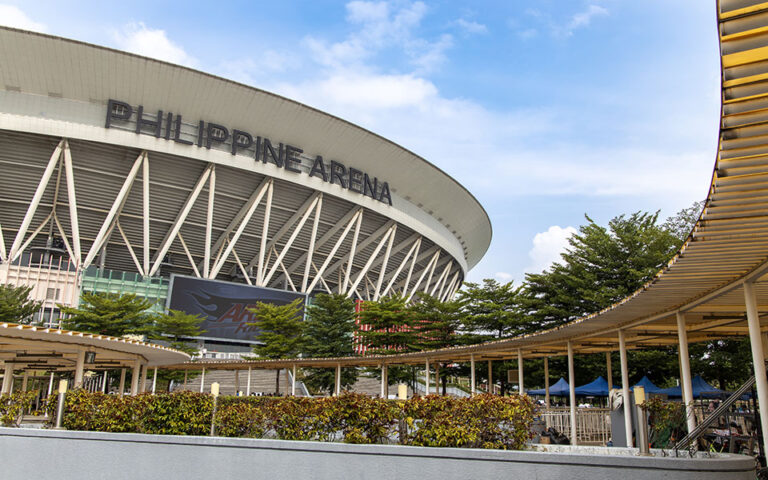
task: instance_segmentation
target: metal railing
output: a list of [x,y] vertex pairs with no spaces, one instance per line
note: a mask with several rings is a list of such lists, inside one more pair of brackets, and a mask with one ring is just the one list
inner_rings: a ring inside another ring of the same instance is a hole
[[[578,444],[591,443],[596,443],[604,446],[609,441],[611,433],[610,422],[610,409],[604,408],[578,408],[576,412],[576,440]],[[541,410],[541,416],[547,427],[552,427],[559,432],[566,436],[570,437],[571,433],[570,410],[568,407],[554,407],[547,409]]]
[[692,458],[696,453],[699,440],[705,433],[720,417],[725,415],[734,404],[745,394],[752,389],[755,383],[754,374],[740,387],[726,399],[709,415],[700,422],[693,431],[690,432],[676,443],[674,447],[674,451],[676,456],[678,455],[680,450],[687,450]]

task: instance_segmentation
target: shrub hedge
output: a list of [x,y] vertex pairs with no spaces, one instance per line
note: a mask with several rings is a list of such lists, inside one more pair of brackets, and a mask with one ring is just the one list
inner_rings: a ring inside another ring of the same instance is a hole
[[[510,449],[522,449],[530,438],[535,406],[529,397],[481,395],[470,398],[459,398],[435,396],[418,397],[405,401],[384,400],[353,393],[345,393],[338,397],[318,398],[292,397],[220,397],[215,418],[216,435],[231,437],[270,438],[292,440],[341,441],[359,444],[390,443],[423,446]],[[213,398],[208,394],[181,392],[154,395],[144,394],[133,397],[124,397],[76,390],[67,393],[63,426],[68,429],[113,432],[186,435],[208,435],[213,418]]]

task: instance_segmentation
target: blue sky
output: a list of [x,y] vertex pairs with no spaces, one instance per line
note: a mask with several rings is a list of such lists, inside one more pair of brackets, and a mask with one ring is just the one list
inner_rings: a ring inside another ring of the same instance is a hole
[[570,231],[584,222],[584,213],[603,224],[616,215],[641,210],[660,210],[665,217],[706,196],[715,156],[719,110],[719,61],[714,0],[537,0],[454,2],[411,1],[157,2],[69,2],[28,0],[0,3],[0,24],[41,31],[172,61],[288,96],[368,128],[423,156],[463,183],[482,202],[493,222],[494,237],[487,255],[467,278],[475,282],[487,277],[520,282],[525,271],[540,271],[558,256]]

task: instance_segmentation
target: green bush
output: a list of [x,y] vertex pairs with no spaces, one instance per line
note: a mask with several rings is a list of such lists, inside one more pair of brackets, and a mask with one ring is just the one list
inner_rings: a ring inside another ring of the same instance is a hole
[[652,448],[668,448],[672,446],[686,434],[687,428],[687,414],[685,404],[678,402],[666,402],[657,397],[653,397],[646,400],[640,407],[644,409],[649,415],[650,430],[649,431],[649,443]]
[[469,398],[461,398],[438,396],[417,397],[405,402],[403,409],[407,432],[401,442],[409,445],[443,447],[485,448],[502,449],[522,449],[530,438],[534,407],[530,397],[524,396],[504,397],[484,394]]
[[38,394],[38,391],[18,391],[11,394],[0,395],[0,425],[8,427],[13,426],[17,426],[20,424],[24,411],[30,409],[33,401]]
[[[408,445],[451,447],[521,449],[529,439],[533,415],[533,402],[527,397],[504,397],[484,395],[464,399],[435,396],[419,397],[403,402],[372,398],[361,394],[345,393],[338,397],[320,398],[288,397],[220,397],[215,420],[217,435],[230,437],[271,438],[290,440],[342,441],[359,444],[388,443],[398,432],[400,443]],[[211,426],[213,399],[210,395],[187,392],[125,397],[75,390],[67,393],[65,403],[64,428],[76,430],[186,435],[208,435]]]

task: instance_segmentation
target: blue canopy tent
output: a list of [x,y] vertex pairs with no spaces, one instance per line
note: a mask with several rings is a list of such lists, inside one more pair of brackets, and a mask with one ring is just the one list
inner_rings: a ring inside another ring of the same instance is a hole
[[[557,382],[549,387],[549,392],[551,396],[565,396],[569,395],[569,386],[568,382],[561,377]],[[527,390],[528,395],[546,395],[546,391],[542,388],[543,389]]]
[[578,396],[584,396],[607,397],[609,394],[609,388],[607,380],[600,375],[597,379],[587,384],[575,388],[575,394]]
[[[709,384],[699,375],[692,378],[692,394],[693,398],[721,398],[729,393]],[[682,398],[681,387],[678,386],[665,389],[661,389],[659,393],[665,394],[671,398]]]
[[635,386],[640,386],[644,388],[646,393],[653,394],[665,393],[663,389],[655,385],[647,376],[643,376],[641,380],[636,383],[630,390],[633,390]]

